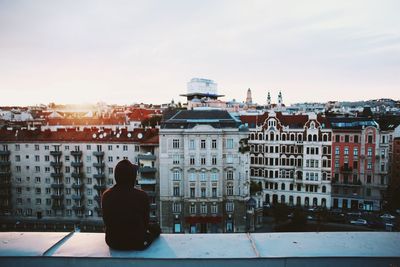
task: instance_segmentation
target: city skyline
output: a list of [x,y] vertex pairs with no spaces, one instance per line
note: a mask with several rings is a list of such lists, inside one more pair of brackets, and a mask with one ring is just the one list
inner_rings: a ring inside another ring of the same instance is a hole
[[0,105],[25,105],[46,104],[51,102],[74,104],[104,102],[111,104],[150,103],[185,102],[179,95],[186,92],[186,83],[193,77],[211,78],[218,83],[219,93],[226,95],[225,100],[245,100],[247,87],[252,89],[254,102],[264,104],[269,90],[274,102],[280,90],[285,104],[301,102],[324,102],[332,100],[364,100],[384,98],[400,99],[398,91],[400,63],[400,19],[395,12],[399,9],[399,3],[395,1],[374,2],[366,1],[323,3],[312,1],[299,3],[287,1],[278,3],[258,1],[244,3],[236,1],[204,2],[128,2],[86,1],[73,3],[66,1],[15,2],[0,1]]

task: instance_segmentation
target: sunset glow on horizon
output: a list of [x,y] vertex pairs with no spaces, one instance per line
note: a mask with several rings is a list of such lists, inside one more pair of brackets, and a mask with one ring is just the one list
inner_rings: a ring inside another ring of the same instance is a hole
[[269,90],[274,102],[280,90],[283,95],[283,101],[288,104],[299,102],[323,102],[333,100],[365,100],[383,98],[400,99],[399,87],[400,81],[400,1],[337,1],[331,2],[309,1],[198,1],[75,1],[0,1],[0,105],[29,105],[54,103],[63,104],[94,104],[101,101],[110,104],[150,103],[157,104],[167,103],[172,100],[186,102],[179,95],[186,92],[186,83],[193,77],[209,78],[218,83],[218,93],[225,95],[224,100],[245,101],[247,88],[252,88],[254,102],[264,104]]

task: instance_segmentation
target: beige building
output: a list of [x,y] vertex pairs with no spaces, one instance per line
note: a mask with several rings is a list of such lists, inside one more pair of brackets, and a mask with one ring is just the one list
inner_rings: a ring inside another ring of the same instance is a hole
[[161,203],[160,214],[161,229],[165,232],[205,233],[214,232],[242,232],[246,230],[247,217],[247,202],[249,198],[249,158],[248,151],[243,147],[248,135],[247,128],[241,126],[240,121],[231,116],[227,111],[217,110],[181,110],[171,114],[165,114],[160,131],[160,199]]

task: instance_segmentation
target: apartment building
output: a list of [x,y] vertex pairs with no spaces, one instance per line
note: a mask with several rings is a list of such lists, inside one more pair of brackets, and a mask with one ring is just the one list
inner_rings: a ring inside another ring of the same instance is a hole
[[285,115],[279,112],[270,111],[263,114],[241,116],[241,120],[249,126],[250,132],[249,136],[250,156],[250,179],[260,184],[265,204],[284,203],[290,206],[321,207],[331,208],[331,159],[332,131],[329,126],[329,122],[324,117],[311,113],[307,115]]
[[377,122],[371,118],[365,117],[341,118],[329,118],[334,136],[332,155],[333,161],[332,167],[333,179],[333,189],[332,196],[334,208],[349,209],[359,209],[372,211],[381,209],[384,196],[389,182],[390,156],[392,148],[390,144],[392,139],[392,135],[385,131],[381,131]]
[[161,229],[166,233],[174,232],[179,233],[242,232],[248,227],[249,219],[247,211],[247,202],[249,198],[249,155],[245,147],[248,131],[239,120],[226,111],[220,110],[180,110],[165,114],[160,129],[160,199],[161,203],[160,212]]
[[103,191],[114,184],[114,168],[119,160],[127,159],[140,165],[137,186],[147,191],[151,198],[151,217],[153,221],[158,221],[157,197],[158,185],[158,129],[137,129],[133,131],[121,130],[102,130],[92,128],[79,131],[73,129],[53,131],[27,130],[0,130],[0,174],[1,204],[0,214],[2,222],[11,221],[33,221],[42,223],[61,222],[102,224],[101,195]]

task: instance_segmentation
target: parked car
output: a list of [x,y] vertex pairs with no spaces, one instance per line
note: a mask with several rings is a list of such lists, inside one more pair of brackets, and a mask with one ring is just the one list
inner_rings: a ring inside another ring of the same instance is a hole
[[381,214],[380,218],[385,219],[395,219],[395,216],[394,216],[390,214],[387,213],[382,215]]
[[356,220],[352,220],[351,219],[350,224],[359,225],[366,225],[368,224],[366,220],[362,219],[358,219]]

